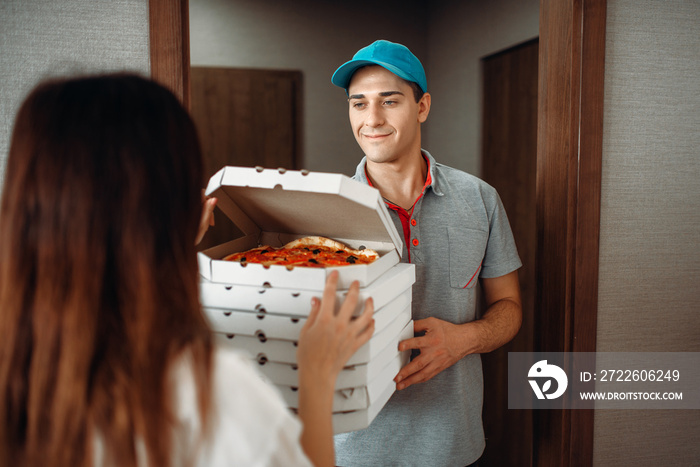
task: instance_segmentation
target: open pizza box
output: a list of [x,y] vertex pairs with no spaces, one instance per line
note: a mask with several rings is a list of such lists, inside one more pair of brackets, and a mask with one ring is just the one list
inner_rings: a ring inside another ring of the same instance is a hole
[[[307,317],[310,310],[311,297],[321,297],[321,291],[314,291],[295,288],[258,287],[247,285],[217,283],[202,279],[200,283],[200,296],[203,308],[215,308],[245,310],[262,314],[267,313],[295,317]],[[371,297],[374,302],[375,309],[379,309],[386,305],[406,290],[411,288],[415,280],[415,265],[407,263],[398,263],[388,268],[386,272],[370,284],[360,288],[358,304],[355,313],[360,314],[363,309],[365,300]],[[339,290],[337,294],[336,306],[339,308],[344,299],[346,292]],[[322,269],[296,268],[309,270],[322,271]],[[248,265],[245,270],[258,265]],[[239,268],[238,263],[230,263]],[[285,273],[291,272],[282,267]]]
[[[377,190],[341,174],[226,166],[211,177],[205,195],[218,198],[217,206],[244,234],[240,237],[198,253],[199,268],[202,276],[212,282],[313,290],[323,290],[327,274],[334,269],[339,271],[338,288],[346,290],[355,279],[365,287],[401,260],[402,241]],[[371,264],[321,268],[296,267],[291,269],[275,265],[245,264],[223,260],[227,255],[264,245],[279,247],[295,239],[307,236],[322,236],[341,242],[354,249],[371,248],[381,255]]]
[[[274,339],[297,340],[300,332],[306,321],[306,317],[280,315],[242,310],[219,308],[204,308],[203,312],[209,326],[213,331],[226,334],[228,339],[236,335],[254,336],[260,339]],[[379,333],[401,313],[408,309],[410,314],[412,299],[412,291],[409,287],[397,297],[387,304],[374,311],[375,333]]]
[[[391,340],[386,347],[367,363],[347,366],[341,370],[336,380],[335,391],[350,388],[355,388],[365,386],[385,371],[393,360],[397,359],[400,368],[410,355],[410,351],[398,352],[398,345],[399,341],[414,337],[413,321],[409,321],[403,328],[400,333]],[[259,364],[258,369],[271,384],[295,387],[299,387],[298,372],[297,364],[281,363],[269,361],[263,355],[256,359]],[[398,370],[391,376],[394,377]]]
[[[266,337],[266,335],[252,336],[240,334],[227,334],[215,333],[215,339],[219,342],[235,348],[244,352],[254,359],[264,359],[271,362],[297,364],[296,354],[297,344],[295,340],[274,339]],[[347,361],[347,365],[353,365],[367,363],[371,360],[391,342],[396,340],[404,327],[411,319],[411,308],[406,308],[397,317],[382,330],[373,334],[369,341],[359,348]]]

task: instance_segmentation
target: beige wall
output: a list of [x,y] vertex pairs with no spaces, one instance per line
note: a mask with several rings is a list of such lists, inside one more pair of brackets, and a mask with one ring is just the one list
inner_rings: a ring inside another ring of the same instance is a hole
[[481,174],[481,118],[482,114],[481,87],[481,59],[492,54],[537,37],[539,33],[539,0],[502,0],[482,1],[444,0],[440,2],[431,2],[431,18],[428,39],[428,51],[429,61],[427,67],[433,105],[426,130],[426,148],[441,162],[476,175]]
[[330,77],[337,67],[351,58],[355,51],[377,39],[387,39],[405,44],[422,60],[428,75],[428,86],[433,98],[433,109],[424,129],[424,146],[441,161],[478,174],[480,122],[479,81],[479,58],[537,36],[539,5],[538,0],[456,1],[406,2],[401,0],[340,2],[305,0],[290,2],[279,0],[260,2],[253,0],[190,0],[191,62],[193,66],[218,66],[291,69],[302,70],[304,78],[304,133],[303,166],[312,170],[352,173],[362,154],[350,131],[344,92],[330,83]]
[[62,75],[111,70],[131,70],[145,74],[149,74],[148,15],[148,1],[142,0],[0,0],[0,188],[2,183],[11,130],[17,109],[25,95],[40,79]]
[[[608,0],[606,51],[605,95],[600,248],[599,305],[597,351],[700,351],[700,93],[700,2],[677,0]],[[676,466],[697,465],[700,461],[700,417],[698,411],[618,411],[602,410],[595,413],[594,465],[672,465]]]
[[302,0],[291,2],[284,0],[190,0],[191,66],[218,66],[252,68],[270,68],[300,70],[303,74],[304,121],[302,167],[314,170],[353,174],[356,164],[362,156],[349,128],[345,95],[343,90],[331,84],[330,79],[335,69],[353,56],[356,50],[378,39],[385,39],[404,43],[423,59],[426,55],[426,44],[425,40],[426,16],[420,7],[407,6],[412,3],[394,0],[382,2],[363,0],[352,2],[330,2],[319,0]]

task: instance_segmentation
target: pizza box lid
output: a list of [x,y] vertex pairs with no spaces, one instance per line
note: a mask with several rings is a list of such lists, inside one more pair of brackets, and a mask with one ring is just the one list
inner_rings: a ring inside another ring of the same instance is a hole
[[[268,338],[263,331],[257,336],[227,333],[229,334],[216,333],[220,342],[226,342],[221,335],[225,336],[228,341],[229,346],[248,353],[251,358],[259,359],[263,358],[268,361],[282,363],[297,364],[296,356],[297,344],[296,340],[291,340]],[[347,365],[351,365],[367,363],[371,360],[390,344],[397,348],[400,334],[405,325],[411,320],[411,308],[405,308],[390,324],[380,331],[375,331],[372,337],[348,359]]]
[[[306,321],[306,317],[293,316],[228,309],[214,308],[203,308],[203,313],[211,330],[229,335],[239,334],[264,338],[292,340],[297,340],[301,330]],[[373,318],[375,323],[375,333],[379,333],[401,313],[408,309],[410,314],[412,298],[412,290],[409,288],[387,304],[375,310]]]
[[[336,390],[365,386],[384,371],[390,363],[400,355],[401,363],[399,369],[409,361],[410,351],[398,352],[398,342],[414,336],[414,328],[412,320],[403,327],[400,335],[367,363],[362,364],[345,366],[339,373],[335,386]],[[248,353],[248,357],[257,362],[259,370],[272,384],[299,387],[298,372],[297,364],[271,362],[263,358],[254,358]],[[226,345],[225,336],[215,333],[215,340],[218,345]],[[397,368],[392,377],[399,373]]]
[[[341,174],[277,169],[226,166],[211,177],[205,193],[218,199],[217,206],[244,234],[240,237],[200,252],[198,257],[201,275],[214,282],[230,282],[252,285],[268,284],[279,287],[298,287],[314,290],[323,290],[327,273],[334,269],[340,271],[339,288],[347,288],[354,279],[365,286],[401,259],[403,242],[377,189]],[[281,246],[294,239],[306,236],[323,236],[343,243],[355,249],[370,248],[380,252],[380,258],[369,265],[355,265],[330,268],[312,268],[296,267],[290,271],[284,266],[265,267],[258,264],[242,265],[236,262],[222,261],[229,254],[253,248],[261,244]]]
[[367,409],[358,410],[346,412],[332,413],[332,419],[333,433],[336,434],[357,431],[367,428],[389,400],[396,390],[395,385],[389,384],[385,389],[381,395],[374,401],[370,405]]
[[[408,351],[403,354],[399,354],[374,378],[365,385],[358,387],[341,389],[334,391],[332,410],[334,412],[343,412],[366,409],[370,407],[381,395],[389,386],[395,386],[393,379],[399,371],[408,361]],[[282,385],[275,385],[288,407],[294,409],[298,409],[299,405],[299,392],[297,387]]]
[[[220,283],[212,282],[202,278],[200,282],[200,299],[204,308],[233,308],[258,313],[265,313],[288,316],[307,317],[310,311],[310,305],[312,297],[320,297],[320,291],[316,291],[268,287],[257,287],[246,285]],[[359,289],[359,298],[355,314],[359,315],[363,310],[366,299],[371,297],[377,310],[391,302],[407,289],[411,289],[415,279],[415,265],[408,263],[398,263],[392,267],[369,285]],[[340,290],[336,291],[336,312],[344,299],[346,292]]]

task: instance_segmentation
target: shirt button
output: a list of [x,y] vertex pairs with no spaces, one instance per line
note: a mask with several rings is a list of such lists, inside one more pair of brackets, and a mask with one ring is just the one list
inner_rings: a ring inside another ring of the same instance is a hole
[[419,244],[419,240],[415,238],[412,241],[413,246],[418,246]]
[[417,225],[417,221],[415,219],[411,219],[410,224],[413,226]]

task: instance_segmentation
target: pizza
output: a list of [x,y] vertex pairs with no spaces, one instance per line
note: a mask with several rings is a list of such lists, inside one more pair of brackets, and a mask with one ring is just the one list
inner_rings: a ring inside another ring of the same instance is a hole
[[369,249],[356,250],[334,240],[325,237],[313,236],[298,239],[278,248],[267,246],[262,246],[226,256],[223,260],[240,262],[244,264],[251,263],[258,263],[266,266],[273,265],[283,265],[289,268],[296,267],[313,267],[317,268],[343,266],[371,263],[380,256],[376,251]]

